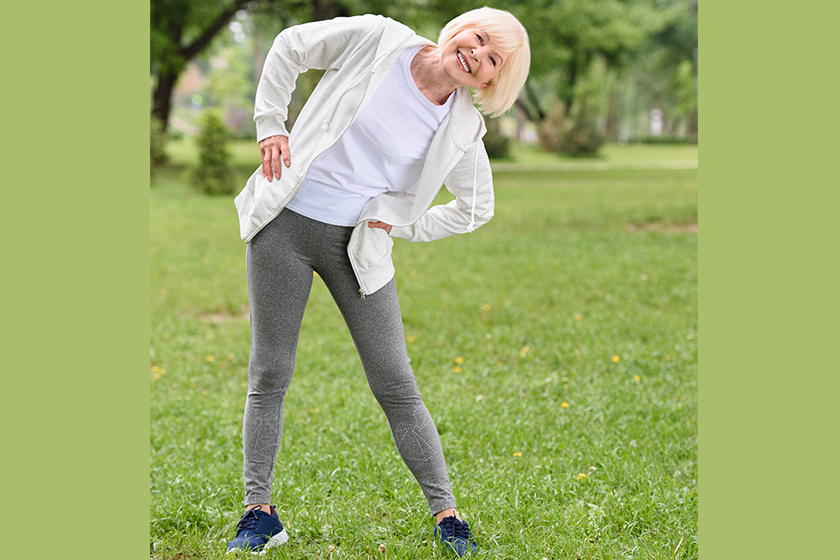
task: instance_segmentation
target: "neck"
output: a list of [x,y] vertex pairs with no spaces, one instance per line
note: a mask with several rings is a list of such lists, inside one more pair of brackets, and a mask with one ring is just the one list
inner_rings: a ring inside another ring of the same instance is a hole
[[410,67],[412,77],[418,88],[425,97],[437,105],[443,105],[452,93],[459,87],[444,71],[443,62],[440,58],[440,48],[428,46],[420,50],[412,60]]

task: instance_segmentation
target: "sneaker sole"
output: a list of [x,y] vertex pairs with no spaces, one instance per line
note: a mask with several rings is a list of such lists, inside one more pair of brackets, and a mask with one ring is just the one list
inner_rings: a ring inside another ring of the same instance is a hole
[[[289,538],[288,534],[285,528],[282,531],[271,537],[259,551],[250,551],[250,554],[256,556],[264,556],[267,554],[267,550],[276,546],[279,546],[288,542]],[[246,552],[242,549],[231,549],[227,551],[228,556]]]
[[270,538],[259,553],[262,557],[265,555],[267,550],[276,546],[279,546],[286,543],[289,539],[288,534],[284,527],[282,531],[275,535]]

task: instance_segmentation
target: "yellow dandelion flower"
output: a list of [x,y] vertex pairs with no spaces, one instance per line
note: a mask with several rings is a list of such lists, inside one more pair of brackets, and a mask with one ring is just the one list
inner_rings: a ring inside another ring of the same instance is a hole
[[412,335],[408,337],[407,338],[407,342],[412,343],[416,341],[417,340],[417,336],[416,335]]
[[569,403],[567,402],[562,402],[560,406],[563,408],[567,408],[569,407]]
[[159,379],[161,376],[161,374],[157,372],[153,374],[154,379]]
[[574,315],[574,320],[579,321],[583,320],[582,319],[582,315],[578,314]]
[[191,383],[190,386],[191,390],[192,389],[196,388],[196,384],[195,383]]
[[215,358],[213,355],[209,355],[205,357],[205,361],[207,362],[211,362],[215,360]]
[[458,357],[456,358],[455,359],[455,363],[459,364],[463,363],[464,360],[463,357]]
[[516,457],[521,457],[522,455],[522,453],[520,452],[516,452],[512,455]]
[[456,373],[460,373],[462,372],[462,368],[456,366],[454,369],[455,374]]
[[525,352],[526,353],[531,351],[531,348],[528,346],[524,346],[521,350],[521,352]]
[[618,355],[614,355],[612,358],[612,361],[616,363],[620,361],[620,357]]
[[161,369],[157,366],[152,366],[152,368],[151,368],[153,372],[156,372],[160,370]]
[[634,381],[638,382],[641,379],[640,376],[636,375],[634,378]]
[[228,360],[233,360],[234,358],[235,357],[231,354],[230,354],[226,356]]
[[485,311],[489,311],[491,308],[492,307],[488,304],[484,304],[483,303],[482,308]]
[[581,480],[586,478],[588,476],[584,473],[579,473],[576,477],[575,476],[576,480]]

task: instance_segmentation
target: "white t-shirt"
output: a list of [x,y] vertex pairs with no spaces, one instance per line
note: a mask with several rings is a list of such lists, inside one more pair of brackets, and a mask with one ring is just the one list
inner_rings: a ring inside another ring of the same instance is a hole
[[414,46],[402,52],[380,86],[349,128],[337,142],[314,160],[300,189],[287,207],[297,213],[328,224],[343,226],[355,226],[363,208],[370,199],[384,192],[408,190],[418,181],[433,137],[450,109],[455,96],[451,95],[444,105],[436,105],[425,97],[417,87],[410,73],[410,62],[423,46]]

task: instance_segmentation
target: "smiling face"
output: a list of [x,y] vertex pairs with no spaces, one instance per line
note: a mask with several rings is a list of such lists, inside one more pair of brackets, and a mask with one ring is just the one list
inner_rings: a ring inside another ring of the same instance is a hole
[[441,47],[442,62],[445,70],[448,75],[462,86],[471,87],[481,89],[491,86],[493,78],[498,74],[505,61],[505,57],[492,42],[491,38],[482,29],[473,27],[461,31]]

